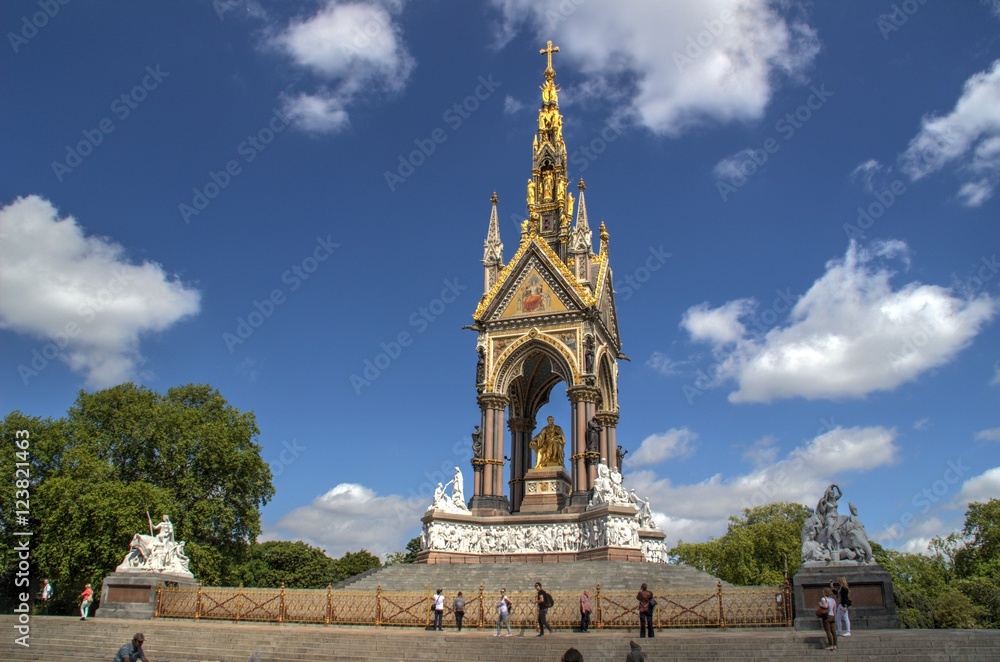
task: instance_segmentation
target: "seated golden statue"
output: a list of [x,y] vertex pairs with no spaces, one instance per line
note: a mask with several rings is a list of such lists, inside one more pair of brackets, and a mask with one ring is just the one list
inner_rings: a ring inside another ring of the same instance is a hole
[[536,451],[536,463],[534,468],[553,467],[563,467],[564,461],[565,438],[561,427],[554,424],[554,418],[550,416],[547,420],[547,424],[538,435],[533,438],[530,443],[530,448]]

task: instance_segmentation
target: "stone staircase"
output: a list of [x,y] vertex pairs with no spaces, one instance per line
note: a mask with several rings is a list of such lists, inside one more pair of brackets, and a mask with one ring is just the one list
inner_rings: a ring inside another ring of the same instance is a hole
[[[571,563],[448,564],[400,564],[383,567],[375,572],[339,583],[337,589],[350,590],[375,591],[379,585],[386,591],[433,593],[436,588],[443,588],[449,596],[461,589],[467,594],[478,589],[480,584],[491,594],[503,586],[510,591],[531,591],[536,581],[541,582],[544,588],[551,592],[565,592],[575,596],[586,588],[592,591],[600,583],[602,591],[637,591],[644,581],[655,593],[690,591],[716,592],[718,579],[690,566],[678,564],[661,564],[612,561],[588,561]],[[731,586],[723,581],[723,587]]]
[[[537,639],[531,630],[517,632],[515,637],[492,637],[491,629],[433,632],[410,628],[351,627],[263,624],[157,619],[150,621],[91,619],[84,623],[73,617],[37,616],[31,619],[29,649],[14,644],[16,618],[8,614],[0,617],[0,629],[7,634],[0,640],[0,659],[7,661],[36,660],[111,660],[118,647],[131,639],[133,632],[142,631],[146,639],[145,649],[151,662],[217,661],[222,662],[266,662],[344,660],[463,660],[493,662],[556,662],[568,647],[577,647],[588,662],[624,659],[635,632],[595,631],[585,634],[563,631]],[[820,634],[796,632],[790,628],[716,630],[660,630],[655,638],[639,640],[649,660],[781,660],[824,659],[886,661],[987,662],[1000,658],[1000,631],[933,631],[907,630],[859,632],[842,641],[836,653],[825,652]]]

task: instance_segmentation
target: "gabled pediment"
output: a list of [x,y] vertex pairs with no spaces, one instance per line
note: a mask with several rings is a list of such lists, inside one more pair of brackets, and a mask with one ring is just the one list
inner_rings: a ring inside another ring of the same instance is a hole
[[479,321],[533,317],[585,309],[594,305],[595,300],[588,288],[577,280],[544,239],[533,233],[522,244],[510,263],[504,268],[490,292],[482,299],[473,317]]

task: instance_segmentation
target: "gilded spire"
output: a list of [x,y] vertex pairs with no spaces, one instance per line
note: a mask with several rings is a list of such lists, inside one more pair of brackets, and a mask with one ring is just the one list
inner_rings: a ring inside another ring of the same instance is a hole
[[571,242],[571,251],[577,253],[586,252],[588,255],[592,249],[592,233],[589,224],[584,192],[586,187],[582,177],[578,185],[579,191],[579,199],[577,215]]
[[503,245],[500,238],[497,208],[498,197],[495,191],[491,197],[492,207],[487,236],[484,242],[484,254],[482,262],[487,266],[502,266],[503,252]]

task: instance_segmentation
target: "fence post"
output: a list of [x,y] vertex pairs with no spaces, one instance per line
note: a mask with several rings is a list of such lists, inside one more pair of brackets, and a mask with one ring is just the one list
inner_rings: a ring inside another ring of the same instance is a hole
[[721,579],[717,583],[717,595],[719,615],[719,627],[724,628],[726,627],[724,615],[723,603],[722,588]]
[[203,586],[201,582],[199,582],[198,587],[196,606],[194,618],[196,621],[201,617],[202,602]]
[[285,610],[286,604],[285,587],[284,582],[281,582],[280,587],[279,609],[278,618],[278,623],[283,623],[284,619]]
[[235,622],[238,623],[240,619],[242,607],[243,591],[243,585],[241,581],[238,587],[236,617]]
[[601,585],[598,583],[595,590],[595,598],[596,608],[592,611],[596,612],[596,627],[599,629],[603,629],[602,611],[601,604],[601,598],[600,593]]
[[376,600],[376,604],[375,625],[379,627],[382,623],[382,610],[381,601],[382,600],[381,593],[382,591],[381,587],[381,583],[377,584]]
[[793,612],[792,597],[791,580],[786,576],[783,592],[783,596],[785,615],[786,626],[791,627],[793,623]]
[[332,585],[328,583],[327,590],[326,609],[325,614],[324,625],[330,625],[332,618]]
[[154,613],[154,617],[158,617],[160,614],[161,602],[162,588],[163,588],[162,583],[157,585]]
[[478,628],[483,628],[485,623],[485,605],[484,586],[482,582],[479,587],[479,621],[477,625]]

